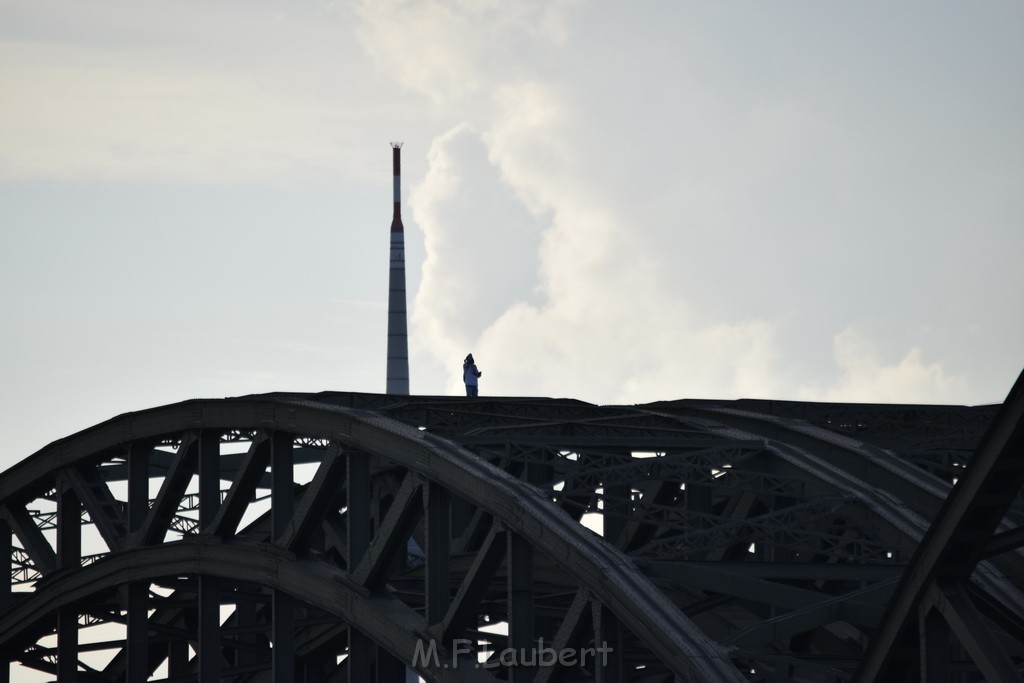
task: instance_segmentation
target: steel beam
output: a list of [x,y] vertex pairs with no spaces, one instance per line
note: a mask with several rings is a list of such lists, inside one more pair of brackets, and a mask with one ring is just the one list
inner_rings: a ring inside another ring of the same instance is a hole
[[[353,580],[373,590],[380,590],[400,558],[404,558],[406,550],[406,543],[412,530],[422,515],[422,481],[414,474],[408,473],[404,478],[377,532],[374,543],[361,554],[361,559],[354,567],[352,574]],[[348,513],[351,517],[356,503],[350,500]],[[350,540],[350,549],[351,561],[355,563],[357,555],[353,552]]]
[[874,637],[856,675],[859,681],[873,681],[885,675],[888,659],[897,642],[906,642],[910,618],[918,604],[937,578],[967,579],[985,553],[999,523],[1024,483],[1024,373],[1018,379],[962,477],[918,547],[893,601],[889,604],[882,626]]
[[198,637],[197,652],[199,672],[199,683],[220,683],[222,660],[221,649],[220,601],[220,582],[216,576],[203,575],[198,577]]
[[480,548],[474,555],[474,560],[459,587],[450,605],[439,630],[441,641],[447,643],[462,634],[465,629],[474,626],[478,608],[506,555],[506,541],[504,531],[499,524],[493,523]]
[[147,582],[136,581],[129,584],[128,591],[127,619],[125,645],[127,652],[127,681],[144,681],[148,679],[150,672],[148,660],[149,646],[148,611],[148,596],[149,586]]
[[73,487],[78,497],[109,549],[116,550],[123,546],[127,529],[127,520],[121,505],[113,496],[106,483],[99,475],[94,464],[78,463],[64,470],[64,475]]
[[272,615],[272,638],[273,648],[272,653],[273,683],[293,683],[295,674],[295,658],[294,653],[295,645],[293,599],[284,588],[273,588]]
[[131,545],[147,545],[160,542],[166,533],[172,517],[176,514],[178,506],[192,477],[196,472],[196,464],[198,453],[198,434],[194,431],[186,434],[179,446],[170,469],[165,476],[159,492],[139,530],[134,533],[130,539]]
[[450,497],[445,489],[437,483],[431,482],[423,487],[426,534],[425,599],[425,614],[427,626],[441,623],[449,608],[451,577],[449,567],[450,543]]
[[314,534],[323,524],[323,519],[343,486],[346,472],[346,460],[341,454],[340,448],[335,442],[325,453],[314,477],[307,486],[297,504],[293,519],[289,521],[278,543],[285,548],[301,554],[306,552]]
[[[397,622],[375,631],[361,610],[378,608],[356,598],[340,612],[325,611],[273,582],[335,571],[335,580],[374,577],[351,585],[366,600],[398,596],[418,641],[433,635],[443,644],[472,629],[484,613],[501,620],[517,606],[500,584],[523,574],[500,566],[510,540],[487,534],[503,528],[525,540],[532,556],[533,634],[574,640],[591,628],[609,632],[616,617],[624,638],[621,652],[632,679],[655,681],[669,669],[681,680],[732,680],[747,663],[770,680],[784,680],[786,665],[800,676],[848,676],[859,654],[855,645],[879,618],[874,598],[858,591],[900,572],[928,522],[897,510],[900,502],[851,475],[860,462],[905,469],[917,454],[880,453],[844,435],[839,440],[772,418],[770,439],[753,439],[704,410],[699,418],[634,407],[603,408],[563,400],[464,401],[430,398],[336,394],[278,395],[223,401],[198,401],[122,416],[44,450],[0,477],[0,504],[14,510],[30,501],[26,520],[40,535],[52,533],[54,515],[46,511],[55,470],[95,472],[108,482],[131,479],[132,457],[120,465],[116,452],[158,444],[145,469],[175,482],[193,431],[223,433],[226,441],[258,439],[260,430],[296,434],[303,460],[322,464],[306,487],[293,487],[293,511],[277,505],[243,529],[237,527],[258,486],[273,487],[273,477],[255,465],[260,449],[219,459],[220,475],[231,482],[227,498],[211,524],[198,494],[184,499],[158,494],[154,507],[175,507],[168,520],[151,522],[154,535],[172,528],[187,534],[181,546],[198,541],[184,516],[200,510],[202,536],[217,528],[221,545],[283,556],[283,564],[258,570],[266,601],[279,589],[293,600],[295,657],[306,677],[318,671],[328,679],[368,680],[375,661],[378,674],[395,670]],[[707,563],[734,575],[692,582],[691,565],[640,561],[629,553],[615,552],[555,508],[551,499],[582,500],[590,511],[602,485],[611,535],[616,536],[613,498],[639,490],[619,539],[625,549],[654,543],[667,549],[696,524],[711,528],[729,522],[735,534],[713,538],[694,557],[758,561]],[[241,607],[222,628],[223,677],[268,676],[274,609],[265,601],[242,628]],[[164,568],[183,579],[154,578],[148,666],[155,667],[163,638],[194,638],[182,616],[198,590],[195,574],[171,562]],[[986,615],[1011,635],[1020,631],[1014,585],[988,572],[972,589]],[[329,494],[327,444],[340,446],[368,456],[363,488]],[[699,620],[713,633],[736,631],[771,615],[784,620],[745,634],[744,644],[769,642],[776,653],[724,649],[683,616],[679,606],[703,604]],[[452,584],[440,581],[439,512],[430,508],[434,490],[458,502],[458,541],[448,531],[449,552],[464,553],[446,563]],[[850,490],[864,503],[833,508],[818,517],[770,512]],[[41,594],[66,578],[62,572],[39,580],[32,554],[16,551],[17,579]],[[695,494],[703,484],[709,497],[702,515],[681,514],[683,480]],[[54,628],[56,610],[52,616],[16,627],[18,644]],[[341,652],[350,632],[349,673],[322,670],[316,662]],[[410,536],[429,554],[423,567],[399,562]],[[651,448],[666,443],[665,456],[625,461],[622,451]],[[602,614],[581,617],[571,587],[602,607]],[[73,600],[90,606],[85,618],[102,620],[107,606],[80,596]],[[987,551],[1011,549],[1019,539],[1009,534],[987,544]],[[821,626],[830,619],[841,619],[844,645]],[[1012,580],[1015,558],[1005,552],[994,559]],[[102,491],[95,501],[84,501],[92,519],[104,505]],[[760,533],[756,554],[744,554],[750,532]],[[786,637],[808,623],[819,625],[789,644]],[[327,552],[310,545],[321,528],[326,532]],[[558,450],[571,443],[587,451],[578,459]],[[171,676],[186,675],[180,654],[169,666]],[[454,585],[459,587],[445,611],[438,604]],[[729,458],[734,470],[719,477],[710,470],[725,464]],[[129,510],[127,526],[139,534],[138,514]],[[242,651],[262,655],[262,662],[239,660]],[[128,671],[127,657],[117,656],[123,663],[103,675]],[[410,472],[406,494],[395,473]],[[893,563],[873,568],[862,563],[889,559]],[[844,457],[846,472],[828,463]],[[258,640],[243,644],[241,633],[252,633]],[[237,584],[237,572],[217,579]],[[130,575],[145,585],[145,570]],[[103,553],[98,564],[122,553]],[[953,670],[973,665],[953,660]],[[642,672],[633,663],[654,663]],[[498,647],[512,642],[495,635]],[[0,613],[0,634],[8,616]]]
[[23,505],[9,502],[5,502],[0,509],[0,516],[14,532],[20,542],[33,563],[41,574],[45,575],[57,569],[57,556],[53,548]]
[[[593,625],[592,612],[592,601],[590,592],[586,589],[581,588],[575,592],[572,602],[566,611],[553,639],[551,646],[554,651],[558,653],[574,650],[579,651],[579,647],[587,625]],[[555,665],[541,668],[536,677],[535,683],[555,683],[564,679],[567,674],[561,658]],[[575,666],[580,666],[577,659]],[[595,634],[597,629],[592,629]]]
[[271,445],[269,436],[261,431],[254,437],[244,458],[236,473],[231,485],[211,525],[211,532],[222,537],[228,537],[234,534],[249,504],[253,498],[258,485],[264,476],[266,469],[270,463]]
[[[369,457],[367,453],[348,450],[345,459],[346,463],[348,567],[351,572],[364,563],[370,547],[371,529],[370,491],[371,487]],[[348,655],[346,663],[349,681],[370,680],[370,661],[369,657],[370,639],[360,630],[350,622],[348,630]]]
[[595,677],[596,683],[620,683],[626,680],[622,652],[622,640],[621,626],[616,616],[609,610],[599,603],[593,601],[594,649],[592,667],[595,671]]
[[684,584],[693,579],[695,575],[712,576],[719,573],[749,579],[759,579],[774,583],[782,581],[841,581],[846,582],[853,581],[873,583],[901,577],[906,568],[905,564],[897,563],[876,565],[798,563],[794,562],[658,561],[638,562],[655,579],[665,579]]
[[[589,587],[655,655],[680,675],[706,679],[741,680],[726,654],[672,604],[664,600],[659,591],[625,557],[571,519],[561,514],[545,493],[508,475],[449,441],[381,417],[328,405],[300,401],[284,403],[263,399],[239,400],[198,402],[129,414],[123,427],[112,422],[104,432],[113,439],[128,430],[139,440],[171,432],[185,423],[194,428],[237,429],[281,428],[312,438],[326,439],[337,438],[344,446],[366,453],[375,453],[396,465],[411,469],[424,478],[442,483],[451,493],[495,516],[547,555],[560,558],[563,569],[582,585]],[[34,481],[32,471],[19,469],[14,478]],[[100,435],[89,434],[90,449],[102,442]],[[179,456],[178,469],[187,451]],[[162,493],[157,503],[169,497]]]
[[128,495],[127,515],[128,519],[128,532],[133,535],[142,528],[149,510],[149,485],[151,444],[145,441],[135,441],[129,446],[128,453],[127,491]]
[[930,587],[928,600],[933,603],[949,625],[951,630],[966,649],[983,674],[986,681],[993,683],[1019,683],[1022,674],[1000,646],[997,638],[993,637],[987,623],[972,604],[961,583],[955,580],[941,579]]
[[206,529],[214,520],[221,504],[220,485],[220,432],[208,429],[200,432],[198,451],[199,497],[199,529]]
[[931,605],[923,605],[918,618],[920,645],[920,680],[929,683],[950,683],[952,659],[950,649],[950,631],[947,623],[941,614]]
[[[134,580],[153,580],[166,575],[206,575],[234,581],[260,580],[267,588],[277,590],[346,620],[404,662],[412,662],[418,641],[429,638],[423,618],[396,598],[380,594],[370,595],[361,587],[353,583],[344,571],[310,563],[296,567],[289,553],[245,544],[211,543],[201,540],[184,540],[177,543],[144,547],[115,553],[73,572],[57,577],[0,618],[0,648],[4,647],[23,630],[44,619],[55,610],[123,583],[130,577]],[[416,668],[420,674],[440,682],[494,681],[494,676],[470,666],[453,670],[428,665]]]
[[167,656],[168,666],[168,675],[172,680],[176,679],[189,677],[189,644],[187,640],[183,639],[170,639],[167,644],[168,652]]
[[271,538],[276,542],[284,536],[288,529],[288,525],[292,520],[294,512],[294,491],[293,434],[281,431],[274,431],[271,435],[271,470],[272,474],[271,493]]
[[[536,653],[534,614],[533,548],[528,541],[517,533],[508,533],[507,537],[508,595],[508,647],[516,652],[527,653]],[[536,670],[534,666],[519,665],[511,667],[508,679],[514,683],[527,683],[533,680]]]
[[[57,499],[57,562],[62,571],[74,572],[81,566],[81,505],[75,492],[69,485],[58,482]],[[60,606],[57,615],[58,664],[58,680],[62,683],[76,683],[78,679],[79,649],[78,626],[78,611],[75,603],[68,603]]]
[[[794,635],[822,628],[839,621],[869,627],[877,626],[884,612],[884,606],[897,584],[897,579],[890,579],[843,595],[833,596],[815,594],[810,591],[782,586],[772,587],[765,581],[764,594],[760,600],[772,606],[781,606],[793,608],[784,614],[767,619],[728,638],[726,642],[746,650],[770,644],[785,646]],[[736,589],[729,589],[729,581],[724,581],[720,591],[727,595]],[[748,592],[745,599],[757,599]],[[741,589],[752,587],[748,584]]]
[[995,534],[990,540],[982,552],[981,559],[987,559],[998,555],[1016,550],[1024,545],[1024,526]]

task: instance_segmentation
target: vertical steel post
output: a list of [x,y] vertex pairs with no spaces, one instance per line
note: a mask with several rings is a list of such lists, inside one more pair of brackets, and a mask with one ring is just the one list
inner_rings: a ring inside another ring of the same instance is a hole
[[152,449],[152,444],[148,442],[134,442],[129,446],[128,461],[128,519],[129,533],[135,532],[142,528],[145,519],[149,511],[149,460]]
[[369,456],[365,453],[349,449],[346,455],[347,459],[347,511],[349,558],[349,571],[353,571],[363,559],[370,544],[370,493]]
[[393,219],[390,231],[390,258],[388,312],[386,394],[409,395],[409,374],[404,245],[404,228],[401,215],[400,166],[400,152],[402,143],[391,143],[393,151]]
[[469,525],[473,517],[474,508],[469,502],[458,496],[451,497],[451,533],[453,539],[461,538],[468,530]]
[[[198,651],[200,683],[218,683],[220,676],[221,661],[220,642],[220,608],[219,581],[215,576],[198,576],[199,588],[199,626]],[[212,523],[220,504],[220,474],[219,470],[220,434],[214,430],[207,429],[200,432],[198,462],[199,486],[199,529],[204,530]]]
[[[369,457],[366,453],[350,450],[347,453],[347,510],[349,554],[349,572],[353,571],[360,563],[368,550],[370,542],[370,492]],[[348,681],[370,681],[369,638],[349,625]]]
[[273,590],[272,655],[273,683],[294,683],[295,658],[294,653],[294,629],[293,602],[291,596],[281,590]]
[[[127,661],[127,681],[144,681],[149,677],[148,662],[148,600],[149,582],[131,582],[128,587],[128,600],[126,633]],[[147,442],[134,442],[129,446],[128,459],[128,532],[131,534],[141,529],[149,508],[149,457],[153,446]]]
[[[59,479],[57,487],[57,565],[62,569],[73,569],[81,566],[81,505],[70,483]],[[75,683],[78,679],[79,642],[78,637],[78,614],[76,606],[70,605],[59,608],[57,633],[58,647],[58,680],[62,683]]]
[[625,680],[623,668],[621,626],[617,617],[606,607],[595,601],[593,607],[594,642],[595,649],[593,666],[596,676],[596,683],[619,683]]
[[450,577],[449,566],[450,544],[450,497],[447,491],[433,481],[424,486],[426,529],[426,563],[425,568],[426,622],[428,626],[442,622],[448,609],[450,601]]
[[[273,539],[278,539],[285,533],[294,515],[294,478],[293,435],[282,432],[274,432],[271,438],[272,477],[271,482],[271,510]],[[294,679],[294,625],[293,608],[291,596],[275,588],[272,598],[273,683],[292,683]]]
[[921,606],[918,619],[920,650],[920,680],[930,683],[949,683],[952,660],[950,649],[950,629],[944,618],[932,604],[928,603]]
[[[554,469],[552,465],[540,462],[527,462],[526,467],[526,479],[528,483],[535,485],[545,490],[554,477]],[[549,643],[553,640],[560,620],[541,614],[534,617],[534,638],[543,638]],[[510,446],[509,445],[509,454],[511,458]]]
[[[527,540],[517,533],[510,531],[507,533],[508,543],[507,562],[508,588],[508,647],[527,657],[536,657],[537,651],[534,639],[533,580],[533,551]],[[511,667],[508,680],[514,683],[527,683],[532,680],[536,672],[536,666],[520,666]]]
[[294,492],[293,435],[283,432],[274,432],[271,437],[271,502],[272,536],[275,541],[284,534],[294,514]]
[[[260,587],[256,584],[244,584],[237,587],[236,598],[236,616],[241,632],[237,637],[243,647],[236,648],[235,665],[240,666],[252,665],[259,661],[261,655],[254,649],[262,644],[262,637],[253,629],[257,624],[258,611],[256,602],[260,592]],[[245,647],[246,643],[252,647]]]
[[142,681],[147,680],[149,674],[148,667],[148,583],[142,582],[131,582],[128,587],[127,625],[126,630],[127,664],[127,681]]
[[215,430],[206,429],[201,432],[199,440],[199,527],[201,531],[206,530],[215,518],[221,502],[220,489],[220,433]]
[[627,485],[604,485],[603,490],[603,536],[608,543],[618,546],[622,532],[625,528],[631,505],[631,488]]
[[220,650],[220,610],[219,587],[216,577],[202,576],[198,576],[198,635],[197,654],[199,666],[199,683],[218,683],[220,678],[221,655]]
[[181,678],[190,676],[189,657],[189,645],[186,639],[170,639],[168,646],[168,677],[172,679]]

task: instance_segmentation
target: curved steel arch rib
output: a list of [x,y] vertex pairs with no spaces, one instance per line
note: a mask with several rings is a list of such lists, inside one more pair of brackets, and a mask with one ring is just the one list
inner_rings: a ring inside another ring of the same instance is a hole
[[[473,504],[557,563],[637,637],[675,674],[689,680],[723,681],[743,679],[722,648],[673,605],[627,557],[560,510],[542,491],[516,478],[457,445],[378,414],[310,401],[290,400],[228,399],[198,400],[121,416],[49,446],[9,471],[0,482],[0,501],[5,503],[27,497],[30,490],[49,487],[55,472],[131,442],[146,442],[169,434],[194,433],[200,430],[264,430],[328,440],[343,448],[372,455],[401,467]],[[341,616],[374,638],[381,645],[409,665],[415,639],[428,633],[425,619],[398,601],[380,603],[389,619],[360,625],[350,609],[359,592],[312,570],[310,561],[289,560],[275,550],[240,550],[253,566],[260,566],[266,583],[302,599],[309,587],[301,585],[304,577],[324,590],[349,591],[350,601],[337,603]],[[132,558],[148,567],[161,552],[181,554],[182,568],[219,575],[230,560],[224,553],[237,550],[235,546],[186,543],[175,549],[172,545],[131,547],[141,539],[137,535],[129,539],[125,549],[92,566],[50,574],[40,589],[71,597],[76,575],[83,583],[142,579],[158,569],[132,568]],[[41,594],[7,613],[0,625],[1,643],[8,643],[26,624],[17,620],[27,605],[49,604]],[[444,674],[418,666],[417,670],[431,680],[457,680],[448,676],[469,676],[470,668]],[[181,461],[195,442],[183,443]]]
[[[949,484],[882,449],[798,420],[739,410],[731,406],[673,405],[670,411],[682,415],[711,417],[738,430],[736,436],[764,436],[766,447],[782,459],[800,466],[809,474],[857,498],[910,541],[915,551],[899,586],[888,586],[893,595],[882,617],[864,622],[878,624],[865,634],[871,638],[854,676],[856,681],[907,680],[947,674],[956,655],[966,654],[987,680],[1020,680],[1021,645],[1024,641],[1024,591],[1021,587],[1024,558],[1020,545],[1024,535],[1009,515],[1024,483],[1024,373],[1018,379],[956,485]],[[1009,641],[1015,646],[1012,658],[1004,646]],[[987,560],[1002,553],[999,566]],[[957,665],[966,669],[963,655]]]
[[[969,599],[968,582],[994,543],[997,529],[1024,485],[1024,376],[1023,372],[1018,378],[962,478],[949,496],[916,552],[892,602],[862,661],[857,680],[871,681],[918,674],[923,678],[934,675],[929,666],[941,669],[948,666],[947,642],[938,638],[919,622],[924,622],[934,609],[955,634],[989,680],[1011,681],[1020,679],[1020,665],[1011,660],[992,638],[987,637],[978,607]],[[907,642],[921,642],[922,657],[907,661],[906,650],[897,654],[898,646]],[[1019,538],[1009,548],[1016,550],[1020,543]],[[988,578],[990,570],[982,573],[982,578]]]
[[[0,527],[12,545],[12,581],[37,592],[10,596],[0,612],[0,640],[29,666],[55,672],[55,651],[39,634],[61,633],[62,623],[121,622],[146,649],[144,658],[123,648],[100,670],[81,669],[86,680],[114,681],[166,661],[171,679],[288,680],[291,662],[271,661],[271,647],[294,635],[296,672],[327,681],[369,680],[375,663],[379,680],[400,680],[418,642],[433,640],[448,654],[464,636],[478,651],[536,643],[578,650],[608,639],[622,655],[604,673],[627,680],[760,680],[850,681],[863,654],[863,642],[882,626],[885,604],[942,500],[993,412],[948,405],[913,423],[914,407],[686,401],[642,406],[599,406],[558,399],[463,399],[385,396],[330,392],[191,401],[118,417],[53,444],[0,476]],[[1024,614],[1019,546],[1024,533],[1013,528],[974,548],[996,571],[977,571],[958,590],[931,591],[931,601],[944,617],[1001,643],[1016,663],[1024,660]],[[601,672],[574,666],[497,673],[515,681],[591,680]],[[75,554],[77,530],[86,526],[110,550],[86,559]],[[430,680],[464,680],[477,669],[446,673],[420,661],[417,669]],[[184,640],[219,655],[211,670],[177,646]],[[84,641],[81,658],[71,637],[65,661],[95,666]],[[951,658],[967,678],[981,670],[957,652]],[[603,522],[603,540],[579,523],[592,514]],[[140,471],[162,484],[155,496],[139,478]],[[226,605],[234,606],[222,626],[211,616]],[[1009,518],[1024,517],[1024,506],[1013,502]]]
[[[53,611],[130,582],[154,580],[169,576],[190,574],[228,579],[253,581],[313,604],[342,618],[404,661],[413,662],[418,642],[430,638],[416,612],[400,601],[385,594],[370,595],[363,587],[351,582],[346,573],[321,563],[297,561],[293,555],[275,549],[248,544],[226,544],[199,540],[143,547],[114,553],[79,570],[58,576],[6,614],[0,622],[0,644],[6,644],[24,630],[32,628]],[[428,660],[417,671],[429,679],[447,683],[496,680],[488,671],[469,665],[455,669],[444,666],[433,667]]]

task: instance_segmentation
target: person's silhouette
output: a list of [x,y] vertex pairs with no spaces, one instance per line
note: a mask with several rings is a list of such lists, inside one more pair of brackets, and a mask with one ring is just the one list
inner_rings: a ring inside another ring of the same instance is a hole
[[466,394],[469,398],[478,396],[478,379],[483,373],[477,369],[472,353],[471,353],[464,359],[463,370],[463,376],[466,389]]

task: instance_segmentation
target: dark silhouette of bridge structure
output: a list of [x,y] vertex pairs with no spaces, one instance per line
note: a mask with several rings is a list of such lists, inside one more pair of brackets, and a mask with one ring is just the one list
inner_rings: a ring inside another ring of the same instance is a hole
[[63,682],[164,681],[404,681],[410,670],[429,681],[771,681],[1020,680],[1024,664],[1023,383],[1019,379],[1003,405],[979,407],[818,403],[759,400],[680,400],[628,406],[600,406],[567,399],[280,393],[184,402],[122,415],[50,444],[0,475],[0,559],[10,580],[0,585],[0,645],[10,666],[0,667],[5,683],[30,670]]

